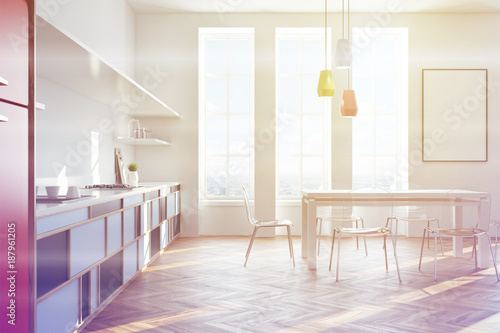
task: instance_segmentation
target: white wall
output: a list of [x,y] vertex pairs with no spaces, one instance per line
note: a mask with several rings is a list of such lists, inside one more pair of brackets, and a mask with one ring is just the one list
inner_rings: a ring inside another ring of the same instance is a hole
[[[110,106],[95,101],[89,96],[85,96],[37,75],[37,100],[46,105],[46,110],[37,112],[36,145],[36,181],[39,186],[59,184],[63,186],[72,185],[82,186],[94,183],[115,183],[114,158],[114,148],[121,148],[126,163],[135,161],[135,149],[130,146],[119,144],[113,141],[114,131],[123,132],[129,116],[112,112]],[[72,36],[87,45],[110,64],[131,77],[135,75],[135,15],[125,0],[38,0],[37,5],[37,13],[59,29]],[[93,131],[99,134],[93,145],[89,135]],[[110,121],[112,126],[105,125]]]
[[135,74],[134,48],[135,44],[135,15],[126,0],[37,0],[37,14],[47,20],[56,27],[73,36],[88,46],[110,63],[132,78]]
[[[81,187],[88,184],[115,183],[114,156],[114,148],[121,148],[126,162],[133,160],[135,155],[134,148],[130,146],[116,143],[113,139],[115,130],[122,121],[119,114],[113,113],[110,107],[41,77],[37,77],[37,99],[46,105],[46,111],[37,111],[36,122],[36,185],[40,186],[51,185],[59,185],[65,187],[69,185],[76,185]],[[39,193],[43,195],[44,189],[40,188]],[[65,188],[61,188],[61,194],[65,193]],[[92,139],[92,133],[96,135]]]
[[492,217],[500,217],[500,190],[497,185],[500,179],[500,175],[497,170],[500,163],[499,126],[500,116],[498,112],[500,105],[500,64],[497,59],[500,55],[500,36],[494,32],[499,28],[500,20],[500,15],[419,15],[396,17],[393,25],[402,25],[405,21],[409,21],[409,101],[410,111],[409,120],[410,124],[409,151],[411,157],[421,153],[422,103],[422,78],[421,69],[426,68],[487,68],[490,81],[490,93],[488,99],[488,162],[414,162],[409,175],[412,188],[428,188],[475,189],[487,191],[493,194]]
[[[168,102],[182,115],[182,119],[164,122],[158,130],[170,134],[174,145],[164,152],[152,151],[137,152],[142,160],[148,160],[148,175],[151,179],[177,177],[183,184],[184,208],[191,213],[184,215],[183,235],[212,234],[249,234],[250,230],[245,220],[244,207],[199,207],[199,218],[196,213],[198,206],[197,186],[198,182],[197,156],[198,111],[197,107],[198,49],[198,27],[255,27],[256,73],[256,126],[255,133],[257,138],[271,123],[274,116],[274,35],[276,27],[321,27],[324,21],[322,15],[306,14],[226,14],[222,16],[209,14],[141,14],[136,17],[137,38],[136,55],[139,67],[158,65],[165,69],[169,74],[157,95]],[[376,26],[409,27],[409,149],[413,161],[409,176],[411,188],[477,189],[492,192],[494,202],[492,212],[493,217],[500,217],[500,206],[494,203],[500,201],[500,191],[497,187],[499,176],[497,170],[500,162],[499,127],[500,87],[496,85],[489,97],[489,162],[421,162],[422,91],[421,72],[422,68],[487,68],[493,81],[500,82],[500,37],[496,32],[500,26],[500,14],[398,14],[379,16],[361,14],[352,16],[352,26],[367,27],[369,33],[376,33]],[[274,207],[274,141],[272,137],[256,155],[256,212],[259,217],[272,218],[276,216],[290,219],[295,222],[294,234],[300,233],[300,207]],[[340,118],[337,112],[341,93],[337,93],[332,102],[332,183],[334,188],[349,188],[351,183],[351,120]],[[332,46],[340,35],[340,16],[332,13],[329,17],[329,26],[333,27]],[[337,92],[341,92],[347,85],[344,71],[334,70]]]

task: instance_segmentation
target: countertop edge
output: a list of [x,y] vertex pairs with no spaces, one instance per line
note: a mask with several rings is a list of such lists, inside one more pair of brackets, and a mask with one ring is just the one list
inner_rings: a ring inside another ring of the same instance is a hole
[[104,190],[80,189],[81,195],[93,195],[94,197],[87,199],[64,203],[42,204],[37,204],[36,215],[36,219],[58,214],[95,205],[102,203],[146,193],[152,191],[174,186],[180,185],[180,182],[147,182],[138,184],[142,187],[131,190]]

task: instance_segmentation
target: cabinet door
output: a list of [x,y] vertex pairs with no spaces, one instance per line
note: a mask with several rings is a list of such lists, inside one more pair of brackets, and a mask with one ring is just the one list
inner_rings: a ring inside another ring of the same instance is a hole
[[8,86],[4,86],[0,83],[0,98],[27,105],[28,101],[28,61],[29,57],[28,52],[28,10],[26,0],[0,0],[0,82],[5,80],[8,81]]
[[[0,122],[0,245],[0,312],[0,332],[28,332],[29,314],[29,267],[28,252],[29,248],[28,239],[28,212],[29,208],[28,197],[28,115],[27,109],[0,102],[0,113],[8,118],[8,122]],[[15,318],[15,326],[7,322]]]

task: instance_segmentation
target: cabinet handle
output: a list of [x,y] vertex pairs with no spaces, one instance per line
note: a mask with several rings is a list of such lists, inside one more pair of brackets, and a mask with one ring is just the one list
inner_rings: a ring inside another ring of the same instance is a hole
[[8,86],[8,81],[2,77],[0,75],[0,86]]

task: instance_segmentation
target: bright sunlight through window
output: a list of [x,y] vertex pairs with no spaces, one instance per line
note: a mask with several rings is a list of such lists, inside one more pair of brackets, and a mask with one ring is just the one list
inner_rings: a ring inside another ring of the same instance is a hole
[[408,188],[408,33],[407,28],[381,28],[378,34],[367,33],[365,28],[353,28],[353,87],[355,91],[359,110],[357,117],[353,119],[353,189],[360,188],[376,188],[396,190],[403,190]]
[[253,157],[254,81],[254,35],[253,28],[199,28],[199,121],[200,135],[199,139],[200,155],[200,188],[202,198],[210,200],[228,200],[241,197],[241,183],[248,188],[253,188]]
[[329,113],[331,100],[326,100],[318,97],[317,92],[318,76],[324,65],[324,29],[319,28],[277,28],[276,33],[276,102],[277,124],[276,130],[277,148],[277,189],[278,199],[299,199],[303,189],[317,190],[327,188],[330,143],[330,120]]

